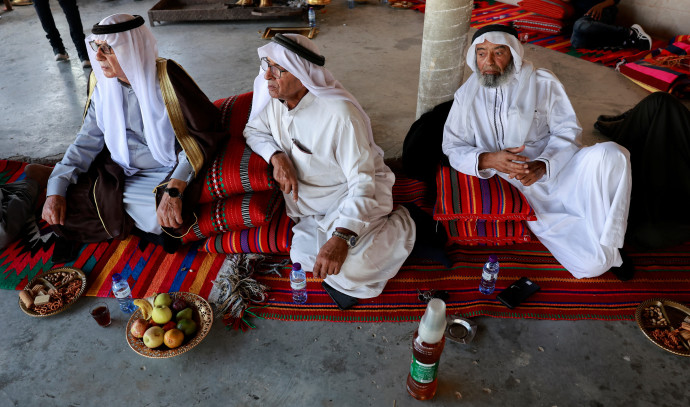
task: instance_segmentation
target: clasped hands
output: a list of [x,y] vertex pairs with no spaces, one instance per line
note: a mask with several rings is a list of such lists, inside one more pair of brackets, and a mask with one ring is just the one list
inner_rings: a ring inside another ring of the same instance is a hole
[[505,149],[497,152],[482,153],[479,157],[479,169],[483,170],[491,168],[503,173],[508,174],[509,178],[514,178],[520,181],[523,185],[528,186],[533,184],[543,177],[546,172],[546,166],[544,162],[540,161],[528,161],[528,158],[518,154],[525,150],[525,145],[518,147]]

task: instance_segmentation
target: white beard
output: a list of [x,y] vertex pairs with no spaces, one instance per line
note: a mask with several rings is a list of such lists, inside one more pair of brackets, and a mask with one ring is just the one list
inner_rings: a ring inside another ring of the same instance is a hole
[[[501,86],[508,82],[510,78],[514,72],[514,66],[512,61],[501,74],[495,74],[497,75],[489,74],[479,74],[479,82],[482,86],[490,88],[496,88]],[[478,72],[480,70],[477,68]]]

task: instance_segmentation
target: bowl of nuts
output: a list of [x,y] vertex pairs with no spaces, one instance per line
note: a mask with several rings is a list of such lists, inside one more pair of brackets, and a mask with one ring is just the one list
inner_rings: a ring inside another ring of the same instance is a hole
[[86,276],[82,270],[71,267],[62,267],[40,274],[33,278],[19,294],[19,307],[27,314],[34,317],[44,317],[54,315],[63,311],[75,302],[81,297],[85,290],[87,282]]

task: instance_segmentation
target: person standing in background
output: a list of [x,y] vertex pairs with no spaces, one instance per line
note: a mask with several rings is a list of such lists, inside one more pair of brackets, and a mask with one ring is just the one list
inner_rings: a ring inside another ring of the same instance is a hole
[[[84,68],[90,68],[91,64],[89,58],[86,47],[85,36],[76,0],[57,0],[64,13],[70,28],[70,35],[75,46],[80,60]],[[69,57],[59,32],[56,26],[50,7],[49,0],[34,0],[34,7],[51,46],[52,46],[56,61],[68,61]]]

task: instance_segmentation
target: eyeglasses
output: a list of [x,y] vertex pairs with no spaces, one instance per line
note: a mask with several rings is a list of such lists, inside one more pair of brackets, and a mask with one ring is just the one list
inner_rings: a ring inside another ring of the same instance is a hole
[[262,59],[261,57],[261,62],[260,66],[263,71],[266,71],[270,69],[270,71],[271,75],[277,79],[280,79],[283,72],[288,72],[288,71],[280,68],[276,65],[272,64],[270,64],[267,58],[263,57]]
[[99,51],[99,48],[103,54],[108,55],[112,54],[113,50],[111,46],[106,43],[98,44],[94,40],[89,42],[89,44],[94,51],[97,52]]

